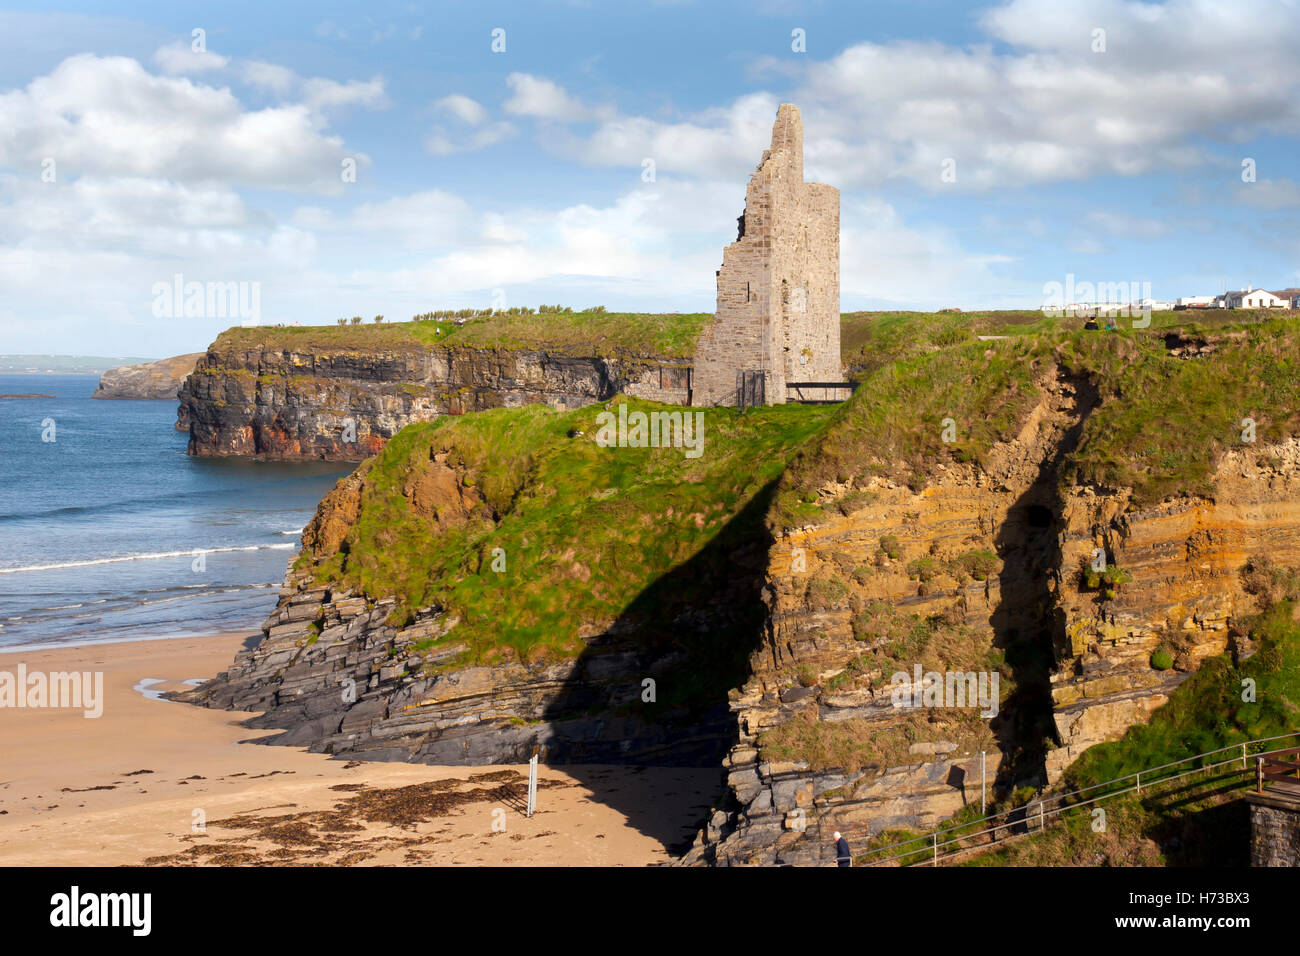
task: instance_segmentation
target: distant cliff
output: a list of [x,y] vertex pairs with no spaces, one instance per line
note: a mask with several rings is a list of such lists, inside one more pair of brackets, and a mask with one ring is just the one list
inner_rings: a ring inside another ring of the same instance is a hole
[[123,399],[176,400],[181,386],[203,353],[191,353],[146,363],[112,368],[102,373],[97,388],[91,397],[99,399]]
[[405,424],[486,409],[540,403],[563,409],[581,407],[619,393],[677,403],[687,401],[691,350],[704,316],[627,316],[600,314],[481,318],[466,326],[429,322],[363,326],[233,329],[223,333],[200,360],[182,388],[179,427],[189,427],[189,454],[204,456],[253,456],[277,459],[362,459],[377,452]]

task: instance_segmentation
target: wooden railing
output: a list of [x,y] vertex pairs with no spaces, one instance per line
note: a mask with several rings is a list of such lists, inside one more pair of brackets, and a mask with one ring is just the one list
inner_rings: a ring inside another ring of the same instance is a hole
[[1292,785],[1285,790],[1289,793],[1300,792],[1300,747],[1275,751],[1256,757],[1256,793],[1263,794],[1268,782],[1284,783]]
[[[824,398],[825,391],[848,392],[850,396],[856,389],[860,383],[854,382],[786,382],[787,391],[798,391],[798,397],[789,397],[790,401],[807,404],[836,404],[846,399],[840,398]],[[823,397],[817,398],[804,398],[802,389],[817,389],[823,391]]]

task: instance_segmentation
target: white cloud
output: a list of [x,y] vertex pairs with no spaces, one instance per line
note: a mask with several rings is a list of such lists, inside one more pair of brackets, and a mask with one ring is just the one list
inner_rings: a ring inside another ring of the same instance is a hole
[[390,104],[386,95],[382,78],[376,77],[364,82],[354,80],[343,83],[324,78],[312,78],[303,81],[302,90],[305,104],[315,109],[357,105],[375,109],[387,108]]
[[434,103],[435,109],[450,116],[471,129],[451,131],[440,125],[435,125],[424,139],[425,148],[435,155],[448,155],[482,149],[514,136],[517,132],[514,125],[506,121],[489,122],[490,117],[486,109],[474,99],[460,94],[453,94],[442,98]]
[[449,113],[461,121],[469,125],[480,125],[488,119],[488,114],[485,108],[475,100],[462,94],[452,94],[437,100],[434,105],[436,109]]
[[[38,166],[47,156],[54,159],[62,179],[85,175],[165,178],[185,182],[210,179],[262,187],[327,191],[339,189],[339,165],[346,155],[368,165],[368,156],[344,149],[342,139],[324,132],[325,122],[316,109],[306,104],[287,104],[263,110],[246,110],[229,89],[201,85],[187,78],[151,75],[134,59],[83,54],[64,59],[51,73],[33,80],[26,88],[0,94],[0,166]],[[374,91],[368,83],[364,93],[350,95],[373,100]],[[329,91],[316,90],[329,101]]]
[[165,73],[173,75],[214,71],[224,69],[229,62],[229,58],[205,50],[195,51],[190,43],[178,40],[159,48],[153,55],[153,59]]
[[245,83],[270,90],[281,96],[289,94],[301,81],[294,71],[281,65],[258,61],[245,61],[241,67],[242,77]]
[[581,122],[592,118],[593,112],[574,100],[558,85],[547,79],[519,72],[508,75],[507,82],[513,94],[504,104],[504,109],[513,115],[565,122]]
[[425,138],[424,143],[426,150],[435,155],[451,155],[457,153],[474,151],[494,145],[515,135],[517,131],[513,125],[503,120],[471,131],[450,131],[441,126],[435,126]]
[[[1214,145],[1241,142],[1264,135],[1300,135],[1300,63],[1293,38],[1300,34],[1300,6],[1253,0],[1218,6],[1198,0],[1174,0],[1160,5],[1108,0],[1062,6],[1057,0],[1013,0],[978,19],[991,42],[961,47],[938,42],[858,42],[826,60],[760,60],[758,74],[779,79],[803,111],[807,176],[845,188],[877,188],[890,180],[907,179],[931,191],[966,191],[1190,169],[1213,161]],[[755,150],[766,144],[778,99],[764,91],[737,98],[730,105],[668,122],[647,117],[602,115],[594,132],[557,141],[565,154],[591,164],[633,166],[652,156],[659,166],[705,176],[732,175],[754,163]],[[571,122],[592,118],[552,81],[528,75],[507,110]],[[1106,30],[1106,52],[1093,53],[1093,29]],[[948,159],[955,163],[956,181],[948,184],[940,176]]]

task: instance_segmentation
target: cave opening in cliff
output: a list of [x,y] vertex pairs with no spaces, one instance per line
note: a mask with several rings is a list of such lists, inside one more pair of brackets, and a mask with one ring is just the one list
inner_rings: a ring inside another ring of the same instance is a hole
[[1051,528],[1054,520],[1054,515],[1052,509],[1044,505],[1028,505],[1025,511],[1025,518],[1029,527],[1035,529]]

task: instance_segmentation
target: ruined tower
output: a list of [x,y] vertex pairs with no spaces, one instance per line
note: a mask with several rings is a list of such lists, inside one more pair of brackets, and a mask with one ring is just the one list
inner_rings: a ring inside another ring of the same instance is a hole
[[714,320],[701,334],[695,357],[693,405],[779,404],[788,401],[788,383],[841,381],[839,293],[839,191],[828,185],[804,182],[802,124],[798,107],[784,103],[778,110],[771,141],[748,185],[744,214],[740,217],[738,239],[724,249],[723,264],[717,275],[717,304]]

